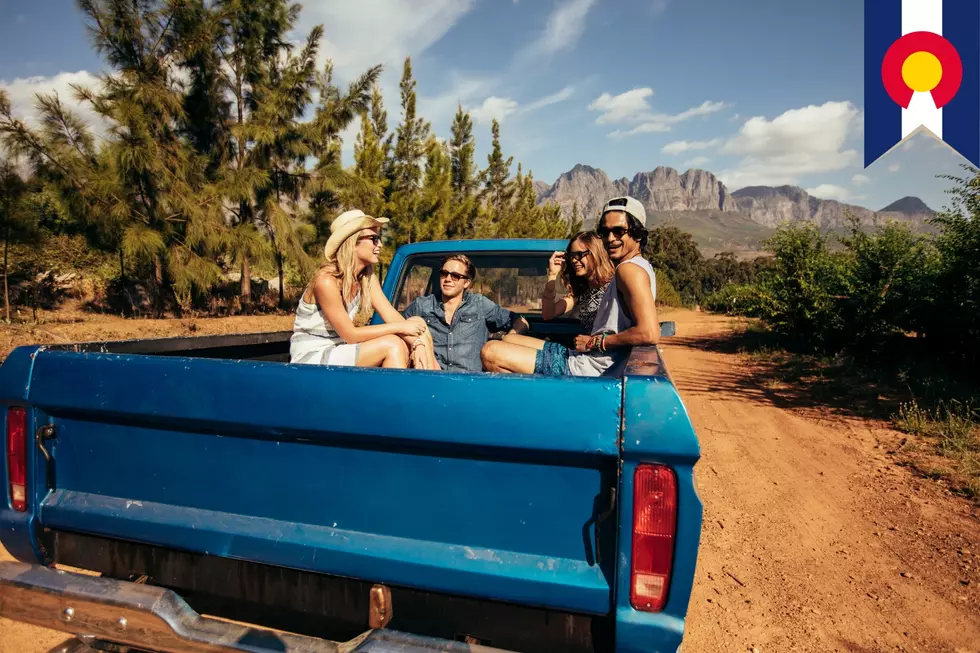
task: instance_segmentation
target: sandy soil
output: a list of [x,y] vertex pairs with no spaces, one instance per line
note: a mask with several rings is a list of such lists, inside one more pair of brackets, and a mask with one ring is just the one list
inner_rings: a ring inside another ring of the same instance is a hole
[[[980,518],[976,504],[957,498],[932,481],[915,477],[895,451],[902,436],[877,422],[795,401],[801,394],[767,386],[754,362],[721,346],[730,331],[730,319],[684,311],[672,311],[680,335],[664,342],[664,356],[700,437],[703,457],[697,468],[697,481],[705,512],[699,561],[684,650],[697,653],[750,651],[874,653],[892,651],[980,653]],[[0,620],[0,653],[43,653],[65,640],[64,635]],[[288,317],[196,321],[199,333],[288,328]],[[84,339],[118,337],[108,324],[79,326]],[[127,332],[146,336],[155,320],[127,323]],[[60,337],[73,337],[75,330],[51,328]]]
[[72,342],[89,342],[136,339],[288,330],[292,328],[293,316],[288,314],[218,318],[157,319],[124,319],[114,316],[90,314],[79,311],[63,310],[56,313],[43,313],[38,324],[26,323],[0,324],[0,360],[4,359],[13,348],[33,344],[54,344]]
[[932,481],[916,478],[893,453],[902,437],[883,423],[848,417],[845,411],[816,409],[795,390],[771,391],[749,358],[723,352],[717,341],[728,334],[730,319],[697,314],[677,315],[679,337],[665,345],[664,356],[699,435],[703,456],[696,469],[699,492],[705,508],[698,568],[684,648],[689,651],[849,651],[857,653],[892,651],[927,651],[963,653],[980,651],[980,522],[976,505],[953,496]]

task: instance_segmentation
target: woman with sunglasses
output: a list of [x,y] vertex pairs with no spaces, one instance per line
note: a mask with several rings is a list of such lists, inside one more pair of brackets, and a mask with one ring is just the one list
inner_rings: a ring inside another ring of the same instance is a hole
[[[591,231],[582,231],[572,237],[565,251],[553,254],[549,262],[548,279],[542,295],[542,319],[549,321],[574,310],[585,331],[590,332],[600,302],[605,290],[616,272],[598,235]],[[559,276],[571,294],[556,300],[556,283]]]
[[[549,260],[548,278],[542,294],[542,318],[547,322],[562,315],[574,313],[583,328],[583,333],[591,333],[595,317],[606,289],[615,274],[615,269],[598,235],[592,231],[581,231],[571,238],[564,252],[556,251]],[[546,341],[526,336],[512,334],[504,337],[505,341],[539,349],[546,347]],[[556,286],[559,276],[570,294],[556,300]],[[548,344],[548,348],[561,345]]]
[[[298,304],[290,346],[290,363],[369,367],[439,369],[434,357],[432,341],[425,321],[419,318],[406,319],[393,308],[383,293],[375,274],[375,266],[379,260],[382,225],[388,222],[388,218],[373,218],[356,209],[339,215],[331,225],[331,234],[324,248],[325,261],[311,279]],[[376,310],[386,323],[377,325],[368,325]]]

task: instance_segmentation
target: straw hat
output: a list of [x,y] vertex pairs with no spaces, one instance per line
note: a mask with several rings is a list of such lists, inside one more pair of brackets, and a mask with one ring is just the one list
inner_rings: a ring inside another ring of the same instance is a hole
[[390,220],[386,217],[376,217],[369,216],[359,209],[354,209],[345,212],[336,217],[331,224],[331,234],[324,248],[324,254],[327,259],[333,258],[343,242],[352,235],[362,230],[381,226]]

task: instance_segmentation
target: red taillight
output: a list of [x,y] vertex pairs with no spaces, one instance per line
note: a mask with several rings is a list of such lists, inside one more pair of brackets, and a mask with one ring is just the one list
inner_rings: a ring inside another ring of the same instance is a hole
[[677,484],[674,472],[667,465],[639,465],[635,471],[634,484],[633,539],[632,551],[631,604],[637,610],[652,612],[660,611],[666,603],[673,555],[677,516]]
[[6,440],[6,448],[8,468],[8,488],[11,505],[14,510],[21,512],[26,512],[26,413],[23,407],[9,407],[7,417]]

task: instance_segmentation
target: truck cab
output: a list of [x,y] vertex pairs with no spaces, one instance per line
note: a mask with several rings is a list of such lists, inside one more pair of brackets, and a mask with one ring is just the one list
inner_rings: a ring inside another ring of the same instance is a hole
[[[271,333],[19,347],[0,365],[0,405],[5,421],[5,502],[0,502],[0,542],[19,562],[0,563],[0,616],[76,634],[87,644],[107,643],[153,651],[563,651],[656,652],[680,649],[697,557],[703,509],[693,481],[700,444],[657,347],[635,347],[621,377],[584,378],[289,365],[289,331]],[[544,321],[539,301],[550,255],[568,243],[554,240],[479,240],[419,243],[398,248],[384,276],[383,290],[397,310],[438,287],[439,263],[450,252],[469,255],[479,272],[471,289],[526,317],[531,335],[570,344],[582,328],[572,316]]]

